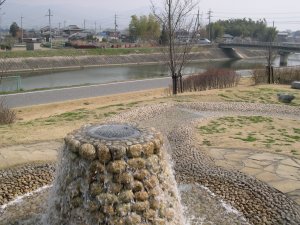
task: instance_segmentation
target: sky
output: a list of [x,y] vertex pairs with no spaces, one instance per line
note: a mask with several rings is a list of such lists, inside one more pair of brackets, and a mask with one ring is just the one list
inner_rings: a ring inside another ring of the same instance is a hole
[[[51,22],[53,27],[62,27],[75,24],[82,28],[85,22],[86,28],[99,30],[109,28],[114,28],[115,16],[119,29],[124,29],[128,27],[131,15],[146,15],[151,12],[150,8],[151,4],[150,0],[55,0],[6,0],[0,10],[0,28],[8,28],[14,21],[21,27],[21,16],[24,28],[39,28],[48,25],[50,18],[46,16],[51,9]],[[222,20],[234,18],[251,18],[256,20],[265,18],[269,26],[273,26],[273,22],[279,31],[291,30],[295,31],[300,29],[300,0],[206,0],[200,0],[198,7],[195,8],[195,15],[199,8],[200,16],[203,24],[208,24],[208,11],[212,10],[212,21]],[[163,4],[164,0],[153,0],[154,4],[159,7]]]

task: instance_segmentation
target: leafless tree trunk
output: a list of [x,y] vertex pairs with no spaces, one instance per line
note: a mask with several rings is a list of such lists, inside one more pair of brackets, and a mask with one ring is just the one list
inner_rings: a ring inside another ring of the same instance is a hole
[[[190,15],[192,11],[196,6],[199,2],[196,0],[164,0],[163,5],[161,9],[157,8],[152,2],[152,13],[156,16],[160,23],[165,25],[165,28],[167,32],[168,40],[168,47],[164,52],[168,57],[168,64],[170,71],[172,79],[172,91],[175,96],[178,91],[178,77],[180,81],[180,92],[184,91],[183,90],[182,85],[182,71],[187,62],[190,60],[190,54],[196,35],[196,29],[197,27],[194,19]],[[188,39],[183,43],[179,40],[176,34],[183,31],[188,34]]]
[[275,60],[276,56],[277,55],[275,50],[273,49],[272,44],[270,41],[267,51],[267,65],[266,70],[268,82],[269,84],[274,83],[274,78],[273,61]]

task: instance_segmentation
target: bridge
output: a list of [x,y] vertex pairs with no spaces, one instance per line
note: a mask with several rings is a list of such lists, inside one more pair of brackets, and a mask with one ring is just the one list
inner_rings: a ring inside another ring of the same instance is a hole
[[225,41],[227,42],[222,42],[218,44],[219,48],[225,49],[229,49],[233,51],[235,50],[233,49],[237,47],[252,48],[256,48],[269,50],[270,49],[276,51],[280,56],[280,65],[285,66],[287,65],[287,62],[289,54],[293,53],[300,52],[300,44],[287,43],[269,42],[244,41],[239,42],[233,41]]

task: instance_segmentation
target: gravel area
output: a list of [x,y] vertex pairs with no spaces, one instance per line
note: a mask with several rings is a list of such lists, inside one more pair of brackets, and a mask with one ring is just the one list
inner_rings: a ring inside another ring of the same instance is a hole
[[[258,180],[236,171],[226,170],[215,165],[213,160],[209,157],[201,150],[201,146],[197,145],[194,135],[194,125],[201,120],[209,117],[236,114],[253,114],[293,118],[300,119],[300,109],[295,107],[241,103],[182,103],[180,104],[164,104],[148,106],[134,109],[128,112],[119,114],[108,120],[111,122],[134,122],[138,123],[142,126],[149,126],[154,127],[164,134],[165,142],[170,155],[174,163],[173,167],[176,180],[181,191],[181,200],[190,224],[220,224],[220,220],[224,224],[267,224],[300,224],[300,206],[282,193]],[[17,177],[9,175],[4,171],[0,171],[0,178],[10,180],[10,185],[18,181]],[[219,207],[223,203],[219,201],[225,201],[238,211],[225,211],[226,207]],[[2,186],[0,197],[7,193]],[[53,172],[53,168],[48,165],[47,171]],[[41,171],[37,167],[34,171]],[[26,179],[22,179],[27,183]],[[5,213],[1,216],[5,217]]]
[[20,196],[37,189],[45,185],[50,184],[53,180],[53,175],[55,168],[54,163],[33,163],[2,170],[0,170],[0,205],[3,205],[14,199],[18,196]]
[[[244,214],[248,221],[253,224],[300,224],[300,209],[299,205],[277,190],[252,177],[246,175],[237,171],[230,171],[214,165],[213,160],[201,151],[201,146],[197,146],[194,136],[194,123],[200,120],[208,117],[232,114],[264,114],[270,116],[279,116],[295,118],[299,119],[300,109],[295,107],[285,107],[274,105],[239,103],[186,103],[174,105],[156,105],[134,110],[130,113],[120,114],[115,117],[115,121],[128,121],[132,120],[140,123],[146,126],[153,126],[162,132],[170,143],[171,156],[174,162],[174,167],[176,179],[178,184],[195,182],[204,186],[220,197]],[[194,204],[188,204],[187,209],[191,208]],[[201,213],[197,216],[201,217]]]

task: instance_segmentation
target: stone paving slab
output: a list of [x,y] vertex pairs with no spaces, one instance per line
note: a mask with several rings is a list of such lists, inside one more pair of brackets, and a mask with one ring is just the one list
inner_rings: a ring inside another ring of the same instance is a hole
[[230,149],[210,148],[208,153],[215,161],[216,165],[229,169],[238,170],[246,174],[253,176],[262,181],[277,189],[282,192],[285,193],[299,204],[300,204],[300,160],[292,157],[278,154],[274,153],[264,152],[248,149]]

